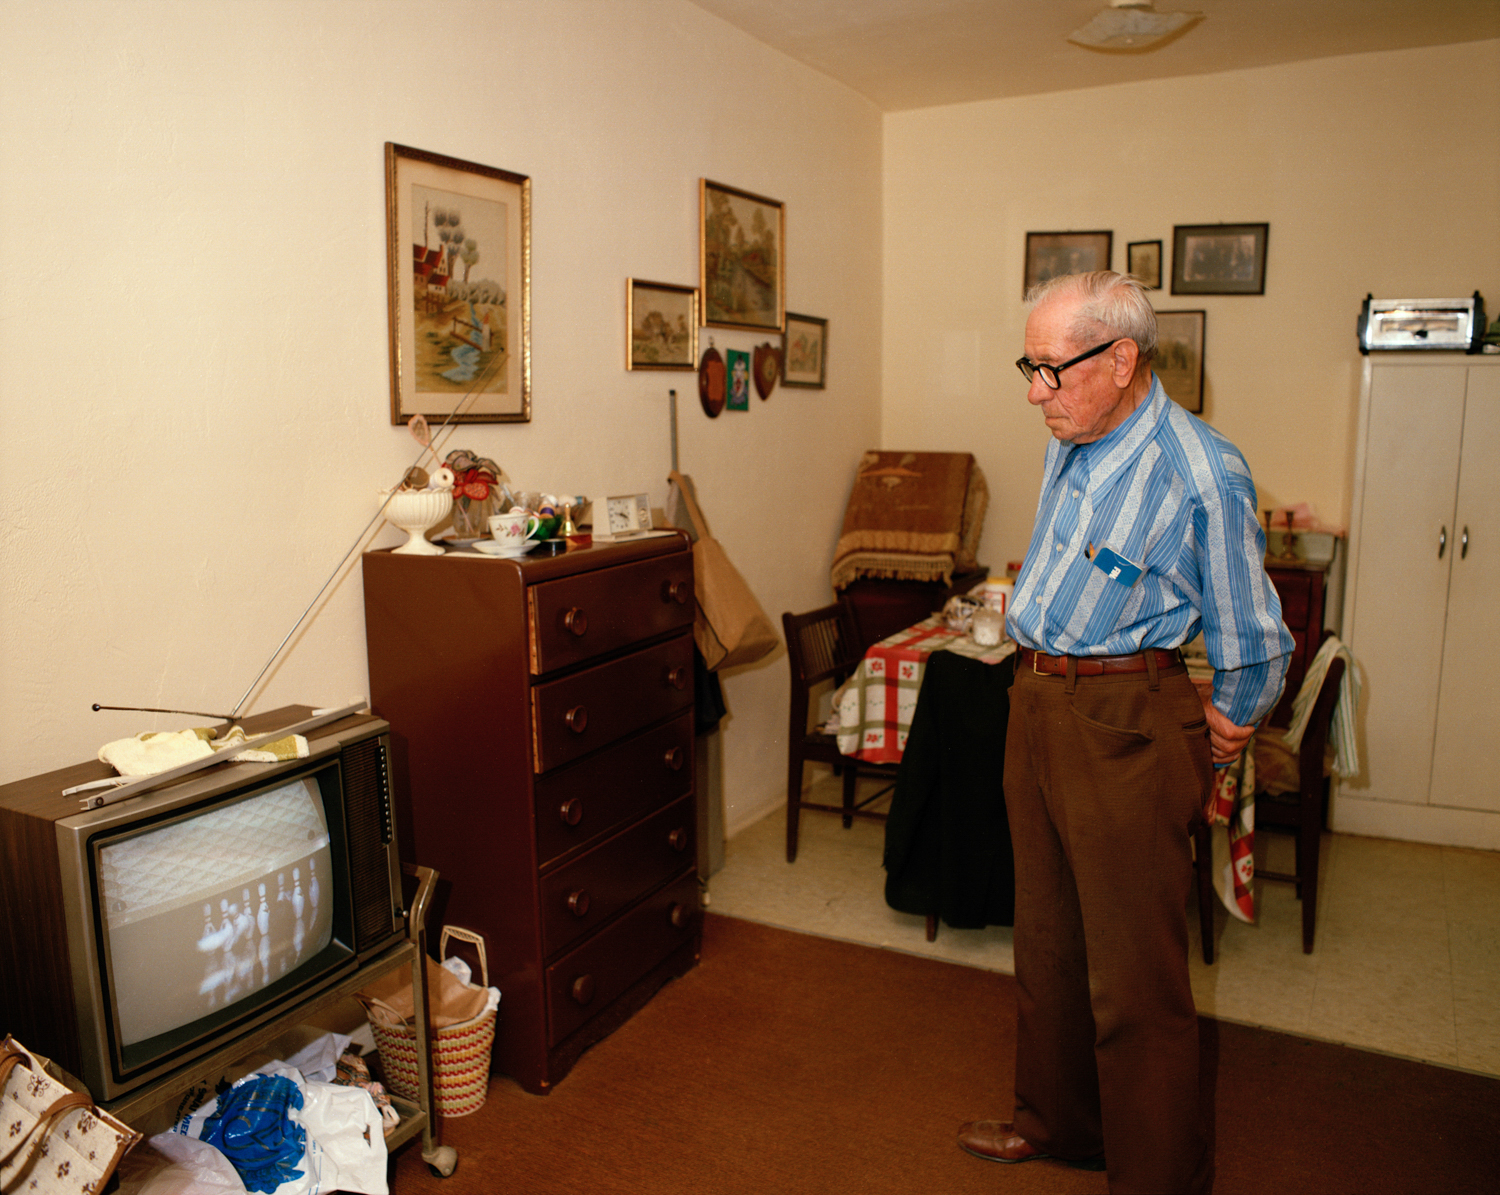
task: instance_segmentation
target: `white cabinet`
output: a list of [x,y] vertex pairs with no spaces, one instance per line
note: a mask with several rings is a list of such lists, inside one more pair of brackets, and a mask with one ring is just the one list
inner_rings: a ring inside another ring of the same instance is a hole
[[1443,355],[1437,358],[1367,359],[1362,388],[1344,633],[1365,680],[1360,721],[1361,775],[1342,783],[1331,814],[1335,830],[1500,849],[1500,773],[1489,753],[1500,734],[1500,640],[1493,615],[1500,583],[1500,360]]

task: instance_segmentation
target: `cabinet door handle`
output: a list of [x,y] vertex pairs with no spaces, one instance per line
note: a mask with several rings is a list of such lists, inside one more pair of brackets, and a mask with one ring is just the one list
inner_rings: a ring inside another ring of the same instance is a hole
[[1466,525],[1461,532],[1461,546],[1460,559],[1466,559],[1467,551],[1469,544],[1469,533]]
[[685,604],[692,592],[691,583],[681,580],[669,580],[662,583],[662,601],[667,602],[674,602],[680,605]]
[[564,628],[576,637],[581,637],[586,633],[588,625],[588,618],[586,613],[582,608],[575,607],[569,609],[563,617]]
[[572,997],[579,1005],[588,1005],[592,1000],[595,993],[595,981],[592,975],[584,975],[577,978],[571,988]]
[[686,847],[688,843],[688,835],[685,829],[680,827],[670,832],[668,841],[672,849],[678,852],[682,852]]
[[670,907],[669,918],[671,925],[675,928],[682,928],[688,923],[691,917],[691,912],[687,906],[680,902],[673,902]]
[[581,822],[583,815],[583,806],[581,800],[573,798],[561,805],[559,812],[562,821],[570,826],[576,826]]
[[583,733],[586,729],[588,718],[586,707],[579,705],[568,710],[565,716],[565,722],[569,729],[575,733]]
[[684,690],[688,682],[688,668],[684,665],[680,665],[669,670],[667,677],[669,686],[679,691]]
[[590,905],[590,897],[586,890],[579,889],[571,893],[567,899],[567,905],[570,911],[575,917],[582,918],[587,915]]
[[685,761],[685,753],[682,747],[674,746],[666,751],[663,757],[665,765],[672,771],[680,771]]
[[1442,559],[1445,551],[1447,540],[1447,535],[1446,526],[1443,526],[1440,531],[1438,555],[1438,559]]

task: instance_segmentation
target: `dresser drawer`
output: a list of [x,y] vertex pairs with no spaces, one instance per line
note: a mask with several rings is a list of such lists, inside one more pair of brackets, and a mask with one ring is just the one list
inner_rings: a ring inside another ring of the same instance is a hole
[[538,684],[532,688],[533,764],[535,772],[546,772],[603,747],[658,720],[692,707],[693,699],[692,636],[685,633],[679,637],[558,680]]
[[1283,621],[1290,630],[1307,630],[1311,608],[1313,580],[1309,575],[1296,573],[1289,570],[1279,570],[1273,574],[1272,579],[1281,601]]
[[686,798],[606,840],[541,880],[541,914],[544,954],[551,957],[603,923],[644,894],[666,882],[689,861],[696,861],[693,808]]
[[646,899],[546,970],[549,1045],[555,1046],[569,1036],[692,937],[700,914],[697,877],[690,871]]
[[690,625],[694,618],[692,553],[683,553],[580,574],[531,586],[528,592],[532,674],[542,675]]
[[689,710],[665,725],[646,731],[564,768],[536,778],[534,785],[538,858],[543,869],[558,858],[616,828],[690,793],[694,786],[693,754],[694,736],[693,714]]

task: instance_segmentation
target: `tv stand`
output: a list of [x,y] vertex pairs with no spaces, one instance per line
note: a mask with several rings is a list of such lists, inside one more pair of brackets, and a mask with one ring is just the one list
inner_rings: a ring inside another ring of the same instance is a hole
[[222,1076],[232,1073],[252,1055],[262,1051],[291,1029],[362,990],[378,978],[403,965],[412,974],[419,1075],[419,1100],[414,1102],[390,1096],[402,1119],[386,1137],[388,1154],[421,1133],[423,1160],[441,1177],[452,1175],[457,1163],[456,1149],[439,1144],[434,1111],[427,1005],[425,921],[438,872],[406,862],[402,869],[418,883],[408,913],[406,939],[387,949],[332,986],[313,995],[304,1002],[211,1053],[121,1099],[100,1105],[134,1127],[151,1123],[159,1132],[183,1097],[196,1088],[212,1089]]

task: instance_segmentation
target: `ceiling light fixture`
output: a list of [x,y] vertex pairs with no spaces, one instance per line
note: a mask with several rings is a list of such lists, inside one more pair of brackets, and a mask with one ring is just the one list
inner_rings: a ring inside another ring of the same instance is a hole
[[1087,24],[1069,35],[1067,40],[1090,49],[1137,51],[1151,48],[1202,19],[1203,14],[1185,12],[1157,13],[1149,0],[1110,0],[1111,7],[1102,10]]

